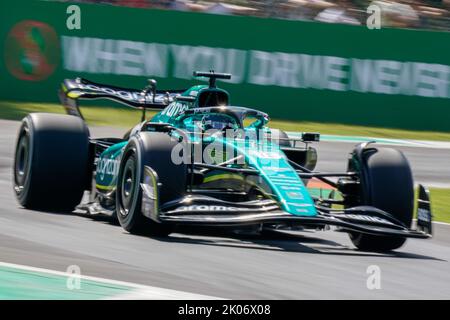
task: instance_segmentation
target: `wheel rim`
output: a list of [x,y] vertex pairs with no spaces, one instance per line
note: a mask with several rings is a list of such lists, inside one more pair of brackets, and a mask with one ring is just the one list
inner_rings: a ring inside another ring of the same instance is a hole
[[28,175],[30,163],[29,159],[30,151],[30,143],[28,134],[25,130],[21,136],[21,137],[17,146],[15,157],[15,161],[14,174],[18,193],[24,186]]
[[123,172],[120,183],[121,189],[120,191],[121,207],[120,213],[124,216],[127,216],[133,203],[133,201],[135,190],[135,163],[133,155],[126,162],[123,169]]

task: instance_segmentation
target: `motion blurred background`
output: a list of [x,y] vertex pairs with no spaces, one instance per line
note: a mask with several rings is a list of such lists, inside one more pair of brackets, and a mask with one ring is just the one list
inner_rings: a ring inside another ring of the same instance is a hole
[[179,0],[112,0],[108,1],[82,0],[78,2],[87,2],[141,8],[151,8],[233,15],[252,16],[267,18],[277,18],[294,20],[315,21],[334,23],[340,23],[356,25],[365,25],[367,17],[367,6],[372,5],[378,5],[382,10],[382,24],[386,27],[411,28],[419,28],[450,31],[449,0],[393,1],[340,0],[336,1],[314,0],[235,0],[213,1]]
[[[222,84],[231,94],[233,104],[258,108],[269,113],[275,124],[291,131],[310,130],[343,135],[347,134],[430,140],[450,140],[450,0],[394,1],[326,0],[234,0],[212,1],[180,0],[137,0],[83,1],[3,0],[0,5],[0,49],[3,57],[0,61],[0,118],[18,119],[28,112],[43,110],[62,112],[58,105],[57,91],[64,78],[84,77],[93,81],[143,89],[148,78],[156,78],[160,89],[189,87],[193,83],[192,70],[212,70],[233,73],[233,80]],[[95,104],[113,111],[107,119],[90,108],[88,120],[94,123],[128,126],[137,120],[128,110],[99,102]],[[370,30],[365,23],[372,15],[366,11],[371,4],[380,9],[381,29]],[[67,7],[74,3],[81,9],[77,21]],[[79,20],[79,27],[73,26]]]

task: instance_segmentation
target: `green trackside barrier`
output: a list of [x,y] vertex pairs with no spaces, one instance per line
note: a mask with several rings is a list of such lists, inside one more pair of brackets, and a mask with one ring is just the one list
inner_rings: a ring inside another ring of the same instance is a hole
[[56,91],[63,78],[81,76],[94,81],[139,88],[145,86],[147,78],[157,78],[160,88],[182,88],[191,85],[192,70],[213,70],[234,73],[234,78],[222,86],[230,91],[234,104],[258,108],[267,112],[274,118],[354,124],[420,130],[450,131],[450,33],[393,29],[370,30],[364,27],[248,17],[238,17],[174,11],[149,10],[90,4],[77,4],[81,10],[81,30],[69,30],[66,24],[68,3],[41,1],[0,1],[0,99],[47,102],[56,102]]

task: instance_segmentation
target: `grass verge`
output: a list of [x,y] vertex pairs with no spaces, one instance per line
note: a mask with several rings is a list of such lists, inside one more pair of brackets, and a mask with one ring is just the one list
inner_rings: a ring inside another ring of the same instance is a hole
[[[441,222],[450,223],[450,189],[440,188],[430,188],[430,195],[432,210],[433,217],[433,221],[437,221]],[[331,189],[322,189],[318,187],[313,187],[308,189],[313,196],[327,198]],[[416,189],[415,196],[415,203],[417,203],[418,192]],[[338,209],[342,209],[342,206],[338,205],[334,205],[333,208]],[[337,192],[337,199],[342,199],[339,195]],[[415,206],[414,213],[417,209]]]
[[[271,127],[278,128],[287,131],[300,131],[319,132],[323,134],[359,136],[383,138],[407,139],[426,140],[450,141],[450,132],[442,132],[420,131],[407,130],[349,125],[330,123],[304,122],[298,122],[279,120],[274,119],[270,123]],[[83,114],[90,125],[107,125],[123,127],[130,127],[136,124],[140,119],[140,111],[124,107],[90,106],[82,107]],[[0,119],[20,120],[30,112],[45,112],[64,113],[64,109],[58,104],[45,103],[23,102],[0,101]],[[148,118],[156,112],[148,112]]]
[[434,221],[438,221],[443,222],[450,223],[450,189],[430,188],[430,194],[431,202]]

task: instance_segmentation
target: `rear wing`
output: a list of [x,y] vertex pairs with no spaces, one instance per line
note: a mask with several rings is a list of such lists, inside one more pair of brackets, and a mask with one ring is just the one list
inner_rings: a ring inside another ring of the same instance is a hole
[[150,84],[142,90],[119,87],[96,83],[80,77],[75,79],[65,79],[63,82],[59,91],[59,98],[67,113],[73,115],[83,118],[77,101],[79,100],[109,99],[131,107],[144,110],[144,115],[146,109],[156,109],[160,110],[165,108],[169,104],[178,96],[186,90],[156,90],[156,81],[150,79]]

